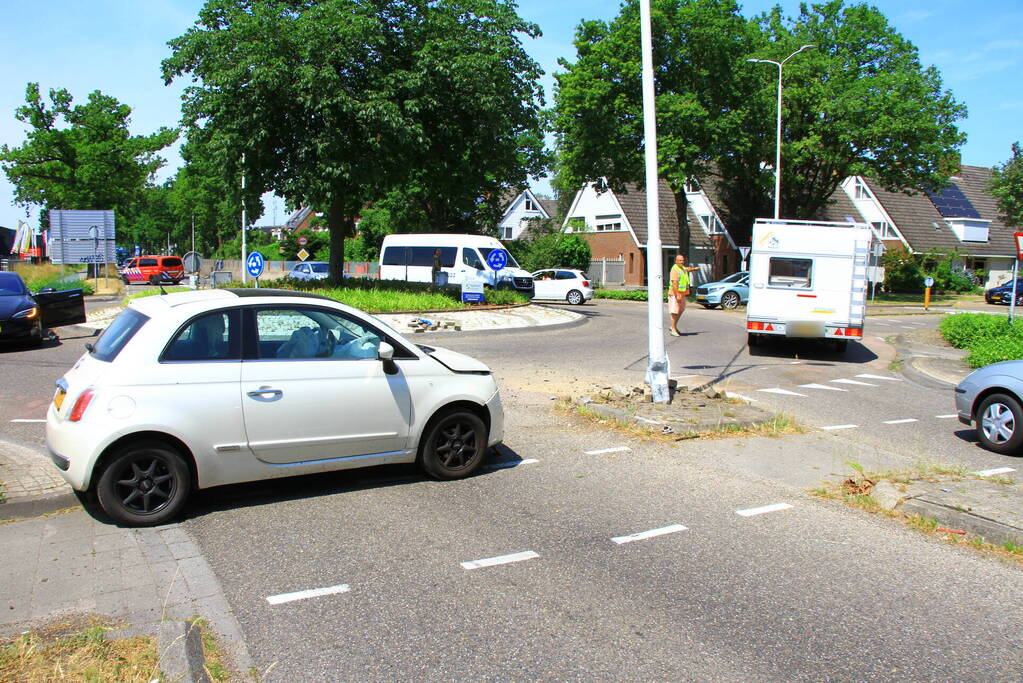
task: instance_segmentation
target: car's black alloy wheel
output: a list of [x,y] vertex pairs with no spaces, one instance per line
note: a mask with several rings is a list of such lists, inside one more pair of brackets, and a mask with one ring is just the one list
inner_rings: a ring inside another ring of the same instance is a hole
[[476,471],[483,462],[487,448],[488,432],[486,426],[478,416],[466,410],[456,410],[441,415],[428,427],[421,449],[421,465],[431,475],[437,478],[446,479],[465,477]]
[[997,453],[1009,455],[1018,452],[1023,444],[1023,409],[1014,397],[1004,394],[992,394],[983,400],[977,411],[977,430],[980,441],[986,448]]
[[100,504],[105,512],[117,522],[130,526],[148,526],[161,524],[175,517],[184,505],[191,489],[191,472],[180,455],[165,444],[157,441],[146,441],[131,445],[114,456],[103,470],[96,487]]

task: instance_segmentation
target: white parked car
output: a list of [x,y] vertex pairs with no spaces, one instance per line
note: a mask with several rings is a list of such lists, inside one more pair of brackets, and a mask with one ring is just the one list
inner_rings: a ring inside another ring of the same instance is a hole
[[329,263],[315,261],[313,262],[306,262],[295,264],[292,269],[288,274],[288,277],[299,280],[314,280],[327,279],[329,276]]
[[502,441],[504,416],[497,385],[486,365],[465,355],[411,343],[375,317],[319,295],[268,289],[242,289],[185,292],[134,300],[60,380],[47,416],[46,439],[53,461],[74,489],[95,492],[102,507],[115,521],[128,525],[156,525],[178,515],[193,488],[384,464],[417,462],[432,476],[443,479],[468,476],[479,468],[489,448]]
[[546,269],[537,271],[532,274],[535,293],[533,299],[550,300],[561,300],[573,305],[580,305],[592,299],[594,294],[589,277],[583,271],[567,269]]

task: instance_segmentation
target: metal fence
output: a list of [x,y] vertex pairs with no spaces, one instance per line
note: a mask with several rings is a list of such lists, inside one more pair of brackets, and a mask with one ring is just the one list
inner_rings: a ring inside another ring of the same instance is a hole
[[620,285],[625,285],[625,260],[598,259],[591,260],[589,268],[587,272],[595,287],[600,287]]

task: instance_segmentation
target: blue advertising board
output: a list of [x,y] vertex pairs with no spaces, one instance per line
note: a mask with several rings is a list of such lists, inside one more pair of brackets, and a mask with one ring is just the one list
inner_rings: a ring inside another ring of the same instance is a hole
[[246,268],[249,275],[254,278],[259,278],[263,271],[264,270],[265,262],[263,255],[259,252],[254,251],[247,256],[246,263]]
[[484,284],[481,280],[471,279],[463,282],[461,286],[461,297],[463,303],[484,303],[485,299],[484,292]]

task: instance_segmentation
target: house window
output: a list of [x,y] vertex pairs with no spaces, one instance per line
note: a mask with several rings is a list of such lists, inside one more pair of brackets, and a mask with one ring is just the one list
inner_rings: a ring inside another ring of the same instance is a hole
[[699,215],[700,219],[708,230],[710,234],[724,234],[724,227],[719,218],[715,215]]
[[699,183],[695,178],[691,178],[686,181],[684,186],[684,190],[687,194],[696,193],[700,192],[701,188]]
[[864,181],[858,177],[855,179],[854,194],[854,199],[871,199],[872,196]]
[[531,200],[527,199],[525,202],[525,211],[529,212],[533,212],[537,210],[535,203]]
[[893,226],[887,221],[875,221],[871,223],[882,239],[898,239],[898,236],[895,231]]
[[[634,260],[635,254],[630,252],[629,257],[629,272],[631,275],[634,271]],[[620,253],[620,261],[622,255]]]
[[618,231],[622,230],[622,226],[620,221],[615,222],[608,222],[596,223],[595,230],[599,232],[606,231]]
[[504,228],[503,229],[503,239],[512,239],[512,234],[513,228],[511,227],[506,227]]

